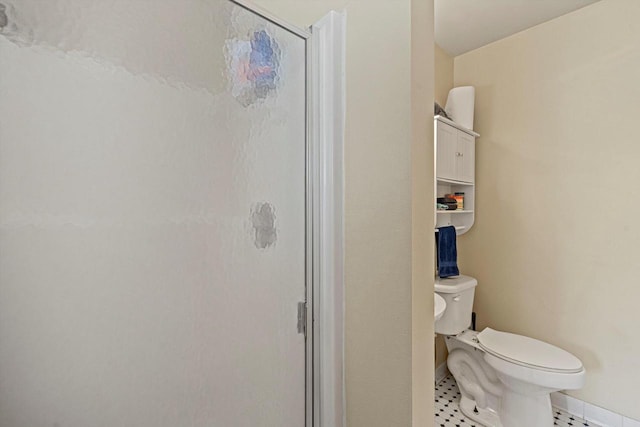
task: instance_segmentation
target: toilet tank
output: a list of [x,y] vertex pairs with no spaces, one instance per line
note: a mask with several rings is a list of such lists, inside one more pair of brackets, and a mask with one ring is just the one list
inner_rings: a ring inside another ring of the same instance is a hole
[[477,279],[467,276],[461,275],[454,278],[436,278],[435,285],[435,292],[446,300],[446,308],[444,314],[435,324],[435,333],[443,335],[457,335],[469,327],[471,323],[471,319],[475,290],[477,283]]

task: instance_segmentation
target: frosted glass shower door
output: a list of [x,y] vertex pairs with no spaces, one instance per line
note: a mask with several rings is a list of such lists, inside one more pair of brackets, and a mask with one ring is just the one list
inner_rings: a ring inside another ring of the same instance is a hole
[[306,300],[306,39],[229,0],[156,1],[0,0],[0,426],[60,427],[115,426],[148,427],[300,427],[305,425],[306,338],[297,331],[297,303]]

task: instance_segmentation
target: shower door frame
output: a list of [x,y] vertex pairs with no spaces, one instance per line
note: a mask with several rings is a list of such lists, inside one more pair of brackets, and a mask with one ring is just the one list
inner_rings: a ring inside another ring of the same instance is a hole
[[305,30],[280,19],[248,0],[229,0],[235,4],[302,38],[305,44],[305,163],[305,230],[305,296],[305,427],[341,427],[346,426],[344,360],[344,151],[346,104],[345,96],[346,14],[332,11]]
[[[305,427],[320,427],[321,423],[319,413],[320,403],[314,379],[317,371],[317,362],[314,351],[314,290],[317,285],[317,278],[318,253],[317,224],[318,205],[314,203],[316,199],[318,184],[317,162],[315,158],[312,140],[312,72],[311,32],[297,27],[275,16],[248,0],[229,0],[233,3],[261,17],[279,27],[299,37],[304,41],[305,49],[305,173],[305,249],[305,309],[303,313],[307,316],[304,321],[305,347]],[[297,327],[292,321],[291,328]]]

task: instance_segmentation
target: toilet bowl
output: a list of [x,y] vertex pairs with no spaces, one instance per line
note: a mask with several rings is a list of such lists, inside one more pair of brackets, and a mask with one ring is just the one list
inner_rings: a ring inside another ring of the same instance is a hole
[[486,328],[480,332],[469,330],[474,294],[477,281],[467,275],[451,279],[437,279],[435,292],[444,298],[447,304],[444,315],[435,324],[435,332],[446,336],[446,343],[449,353],[447,364],[459,387],[461,395],[460,407],[465,416],[485,426],[498,427],[552,427],[553,423],[550,393],[560,390],[577,389],[583,386],[586,372],[580,360],[568,352],[552,345],[532,338]]

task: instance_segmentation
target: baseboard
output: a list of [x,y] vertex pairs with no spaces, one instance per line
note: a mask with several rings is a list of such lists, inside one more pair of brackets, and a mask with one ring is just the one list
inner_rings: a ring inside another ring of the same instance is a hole
[[447,367],[446,362],[444,362],[438,366],[435,370],[435,376],[434,374],[435,384],[437,385],[449,375],[449,372]]
[[596,406],[560,392],[553,392],[551,396],[552,405],[571,414],[603,427],[640,427],[640,421],[629,418],[603,408]]

